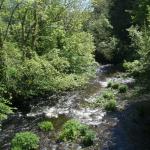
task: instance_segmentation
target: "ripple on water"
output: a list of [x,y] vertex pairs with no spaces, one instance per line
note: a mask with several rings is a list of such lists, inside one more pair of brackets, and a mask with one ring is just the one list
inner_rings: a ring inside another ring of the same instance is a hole
[[106,113],[104,112],[100,109],[93,109],[87,108],[83,108],[79,110],[73,109],[71,112],[71,116],[74,118],[79,120],[83,123],[89,125],[96,126],[101,124],[104,116],[105,116]]
[[[111,70],[112,65],[106,65],[97,69],[97,77],[90,81],[90,82],[87,86],[87,88],[83,90],[83,94],[81,91],[73,92],[69,92],[65,95],[60,96],[48,99],[49,100],[41,101],[37,106],[33,106],[32,109],[27,115],[20,118],[13,123],[9,122],[9,126],[7,127],[6,125],[6,131],[5,129],[2,135],[1,133],[1,142],[4,142],[4,144],[8,143],[14,133],[22,130],[25,128],[27,129],[33,126],[33,122],[35,125],[34,127],[38,126],[37,125],[37,121],[39,121],[41,116],[41,118],[53,120],[55,123],[56,129],[58,129],[63,125],[65,121],[71,118],[76,119],[88,125],[90,125],[96,127],[103,123],[103,119],[106,115],[106,112],[99,108],[83,108],[78,106],[83,102],[90,102],[95,101],[97,94],[105,88],[110,80],[117,81],[128,84],[128,83],[133,82],[134,82],[133,79],[114,78],[114,75],[112,74],[108,76],[105,73],[109,72],[110,68]],[[54,143],[51,141],[48,146],[47,145],[42,147],[43,150],[47,150],[47,149],[51,144],[51,149],[54,150],[68,150],[72,149],[77,150],[82,148],[78,145],[73,144],[73,145],[62,143]],[[52,105],[52,99],[54,99],[55,105]],[[5,134],[6,138],[2,138]],[[14,118],[13,121],[15,120]]]

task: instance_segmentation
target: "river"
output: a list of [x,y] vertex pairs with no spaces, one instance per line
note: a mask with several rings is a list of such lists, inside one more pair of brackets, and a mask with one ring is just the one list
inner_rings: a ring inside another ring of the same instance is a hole
[[[66,92],[59,94],[50,96],[43,99],[39,99],[39,102],[35,105],[30,103],[30,108],[28,112],[23,112],[19,110],[14,114],[9,117],[3,124],[2,129],[0,132],[0,150],[10,150],[10,145],[11,140],[16,133],[22,131],[31,131],[38,134],[41,138],[40,143],[40,150],[79,150],[83,149],[88,150],[105,150],[109,149],[110,145],[112,145],[112,141],[110,139],[112,132],[110,131],[113,127],[117,125],[118,121],[117,116],[116,118],[116,113],[106,113],[102,108],[98,108],[82,107],[87,102],[91,102],[95,100],[96,96],[100,94],[107,86],[107,83],[111,80],[118,81],[127,84],[134,82],[133,78],[124,78],[120,77],[120,69],[112,65],[104,65],[97,68],[96,73],[96,77],[90,80],[88,84],[84,89],[74,91]],[[82,145],[77,144],[68,142],[69,143],[61,143],[57,141],[57,136],[63,124],[70,119],[74,119],[78,120],[83,123],[89,125],[92,129],[96,131],[97,135],[97,138],[93,146],[84,148]],[[56,130],[46,134],[39,131],[37,126],[38,122],[43,120],[49,120],[53,122],[55,129]],[[127,149],[132,150],[132,146],[128,144],[128,141],[125,136],[122,130],[118,129],[117,134],[119,134],[120,138],[124,139],[124,141],[119,143],[119,146],[114,150],[125,150]],[[124,149],[120,148],[124,146]]]

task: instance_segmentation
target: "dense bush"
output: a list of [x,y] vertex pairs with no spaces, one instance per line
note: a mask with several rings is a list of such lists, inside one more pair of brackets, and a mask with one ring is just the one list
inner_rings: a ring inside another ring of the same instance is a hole
[[89,146],[92,145],[96,137],[96,136],[95,132],[90,129],[89,128],[89,127],[83,124],[82,124],[76,120],[70,120],[66,122],[63,126],[63,128],[60,134],[59,139],[63,141],[69,141],[78,140],[80,139],[83,143],[85,146]]
[[82,124],[80,124],[80,129],[79,127],[80,134],[81,136],[85,136],[87,132],[87,131],[91,130],[89,128],[89,126]]
[[118,89],[120,84],[114,81],[109,81],[107,85],[108,88],[111,88],[116,90],[117,89]]
[[132,62],[126,62],[125,61],[124,66],[127,70],[130,73],[142,83],[142,82],[147,86],[148,83],[149,85],[149,75],[150,71],[149,69],[150,59],[149,55],[150,49],[147,43],[149,43],[150,39],[150,30],[149,26],[144,26],[140,31],[137,27],[133,27],[133,25],[129,30],[130,35],[132,40],[132,46],[136,48],[139,56],[137,60],[135,60]]
[[123,66],[126,70],[127,72],[131,74],[135,77],[138,76],[140,70],[141,72],[142,70],[142,65],[139,60],[135,60],[132,62],[127,62],[125,61],[123,65]]
[[106,102],[105,106],[105,110],[109,111],[113,111],[116,110],[116,104],[117,106],[116,100],[112,99],[112,100]]
[[5,99],[0,97],[0,121],[5,120],[3,119],[7,119],[7,115],[12,114],[13,113],[12,108],[8,105],[10,105],[8,101]]
[[[90,15],[81,7],[81,1],[59,1],[54,0],[48,1],[35,0],[29,1],[14,1],[6,0],[1,3],[0,9],[1,13],[0,18],[0,85],[5,85],[6,91],[4,97],[9,100],[9,95],[11,95],[13,100],[17,97],[22,97],[22,100],[47,93],[52,93],[67,90],[81,86],[86,83],[91,75],[94,74],[94,49],[93,36],[89,33],[84,31],[83,27]],[[2,109],[6,109],[5,103],[1,104]],[[0,92],[0,97],[4,96]]]
[[80,122],[79,122],[75,120],[70,120],[66,122],[63,126],[63,128],[60,134],[59,139],[65,141],[72,140],[76,140],[80,135],[80,129],[81,125]]
[[111,88],[113,83],[112,81],[109,81],[107,85],[107,88]]
[[38,125],[38,126],[42,131],[46,131],[46,132],[50,131],[54,129],[54,127],[52,123],[53,122],[47,121],[42,121],[44,122],[40,122]]
[[12,143],[11,150],[35,150],[39,147],[38,143],[39,145],[39,137],[35,134],[31,132],[19,132],[21,133],[17,133],[13,139],[11,145]]
[[119,83],[115,82],[114,82],[111,87],[113,88],[111,89],[118,89],[119,87]]
[[96,0],[92,1],[93,12],[91,16],[91,18],[90,29],[94,36],[94,40],[96,47],[96,53],[98,57],[98,61],[105,61],[107,62],[113,60],[114,55],[113,54],[117,48],[118,41],[116,37],[114,36],[113,31],[113,27],[111,23],[110,16],[110,12],[112,5],[112,4],[111,0],[104,0],[98,1],[100,0]]
[[128,86],[126,85],[120,85],[118,90],[120,94],[121,93],[126,93],[128,89]]
[[114,93],[110,91],[107,91],[103,93],[103,98],[107,99],[108,100],[114,99],[115,97]]
[[101,96],[97,99],[96,104],[100,106],[106,110],[109,111],[114,111],[116,108],[117,103],[116,98],[116,97],[113,91],[109,90],[107,90],[103,92]]
[[[126,93],[128,89],[128,86],[123,84],[111,81],[109,82],[108,83],[107,87],[110,88],[117,90],[118,90],[119,93]],[[108,94],[108,97],[110,95],[111,97],[110,93],[106,93],[106,96],[104,95],[106,98]],[[111,98],[113,98],[112,96]],[[124,65],[125,65],[125,64],[124,63]]]
[[94,132],[90,130],[88,130],[83,138],[83,143],[85,146],[89,146],[93,145],[94,141],[94,140],[96,137],[95,132]]
[[3,119],[7,119],[7,115],[12,113],[12,109],[6,104],[2,102],[0,102],[0,121],[5,120]]
[[137,55],[136,59],[131,62],[125,62],[124,67],[127,68],[128,72],[132,74],[137,80],[138,78],[139,83],[142,83],[145,87],[149,88],[149,84],[150,82],[149,78],[150,70],[150,54],[149,56],[150,50],[149,44],[150,40],[150,4],[148,0],[138,0],[132,12],[132,16],[134,24],[128,30],[131,40],[131,46],[136,50],[137,54]]

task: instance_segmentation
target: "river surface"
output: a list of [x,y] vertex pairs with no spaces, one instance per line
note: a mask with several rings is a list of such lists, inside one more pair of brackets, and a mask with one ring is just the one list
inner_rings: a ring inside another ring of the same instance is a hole
[[[133,147],[128,140],[123,130],[118,125],[117,130],[111,131],[113,127],[117,126],[119,121],[118,116],[121,117],[119,113],[107,113],[103,110],[101,108],[97,108],[83,107],[84,103],[94,101],[97,95],[98,95],[107,87],[107,83],[111,80],[118,81],[127,84],[134,82],[133,78],[124,78],[120,77],[120,72],[118,68],[112,65],[104,65],[99,67],[96,71],[96,77],[90,80],[84,89],[70,92],[65,92],[59,95],[59,94],[47,97],[39,101],[36,105],[31,103],[29,111],[25,113],[19,110],[13,115],[8,118],[3,124],[2,129],[0,132],[0,150],[10,150],[10,142],[13,137],[17,132],[24,131],[31,131],[37,134],[41,137],[40,144],[40,150],[82,150],[80,149],[91,150],[133,150]],[[69,143],[61,143],[56,139],[59,133],[63,124],[70,119],[74,119],[78,120],[83,123],[89,125],[92,129],[96,131],[97,137],[93,146],[84,148],[82,145],[68,142]],[[38,122],[44,120],[49,120],[53,122],[55,129],[56,130],[49,133],[43,133],[39,131],[37,126]],[[112,146],[115,139],[111,138],[114,133],[116,138],[118,135],[117,146]]]

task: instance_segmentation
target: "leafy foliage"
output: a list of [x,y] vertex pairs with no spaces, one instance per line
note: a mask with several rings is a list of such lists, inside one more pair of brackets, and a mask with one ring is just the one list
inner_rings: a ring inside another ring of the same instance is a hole
[[13,139],[12,142],[12,146],[11,150],[35,150],[39,147],[38,142],[39,144],[39,137],[37,135],[30,132],[19,132],[21,133],[17,133]]
[[115,82],[114,82],[111,87],[113,88],[111,89],[118,89],[119,87],[119,83]]
[[134,8],[137,6],[140,0],[123,0],[125,1],[117,0],[94,0],[92,1],[93,13],[91,18],[90,29],[94,36],[94,40],[96,47],[96,57],[99,62],[108,63],[116,63],[114,64],[122,63],[125,59],[129,61],[135,59],[137,56],[136,50],[131,46],[131,40],[129,36],[129,32],[127,30],[133,23],[133,18],[132,16]]
[[[150,27],[149,29],[150,21],[149,14],[150,16],[150,5],[149,1],[145,0],[143,1],[139,1],[135,8],[133,12],[134,16],[133,17],[134,22],[137,24],[136,26],[134,26],[130,27],[128,31],[129,31],[131,39],[132,39],[132,45],[136,50],[138,54],[138,59],[133,61],[134,62],[126,62],[124,65],[132,75],[136,76],[135,77],[141,78],[143,79],[138,81],[146,83],[145,85],[147,85],[148,82],[149,84],[149,77],[148,77],[150,72],[149,67],[150,63],[150,59],[149,55],[150,51],[149,45],[150,39]],[[142,19],[140,19],[140,16],[142,16]]]
[[47,121],[42,121],[44,122],[40,122],[38,125],[38,126],[42,131],[46,131],[46,132],[50,131],[54,129],[54,127],[52,123],[53,122]]
[[109,81],[107,85],[107,88],[111,88],[113,83],[112,81]]
[[112,2],[109,0],[104,0],[98,1],[100,0],[94,0],[92,4],[92,6],[94,9],[92,17],[92,23],[90,23],[90,29],[94,36],[94,40],[96,47],[96,55],[99,56],[99,61],[109,61],[113,60],[114,55],[113,54],[116,48],[118,41],[114,34],[113,33],[113,27],[111,23],[110,16],[110,9],[112,6]]
[[126,93],[128,89],[128,86],[126,85],[120,85],[118,90],[120,94],[121,93]]
[[[83,7],[83,2],[77,0],[73,1],[51,0],[33,0],[31,1],[27,0],[23,1],[13,0],[15,1],[7,0],[0,2],[0,84],[5,86],[7,94],[0,94],[0,96],[9,100],[10,94],[12,98],[21,96],[25,99],[42,94],[57,92],[77,87],[85,84],[93,73],[94,65],[95,63],[93,53],[95,48],[92,35],[89,33],[84,31],[84,25],[89,17],[89,13]],[[4,103],[0,106],[5,109],[9,109]]]
[[90,146],[94,144],[94,139],[96,138],[95,133],[96,132],[94,132],[90,130],[89,131],[88,130],[83,138],[83,144],[86,146]]
[[[6,87],[5,85],[1,85],[0,88],[0,122],[5,119],[7,119],[7,115],[8,115],[13,113],[13,111],[11,107],[11,103],[8,101],[11,100],[12,96],[11,98],[11,95],[7,92]],[[5,95],[6,98],[4,98]]]
[[[95,104],[96,107],[101,107],[109,111],[111,110],[111,106],[112,107],[116,107],[116,98],[114,93],[112,92],[114,91],[108,90],[104,91],[101,95],[100,93],[100,96],[98,96]],[[114,105],[115,103],[115,106]],[[112,109],[113,111],[113,108]]]
[[64,125],[59,137],[59,139],[63,141],[67,141],[72,140],[70,141],[76,140],[80,138],[85,146],[89,146],[92,145],[96,137],[96,136],[95,132],[90,129],[89,128],[89,127],[83,124],[82,124],[76,120],[70,120],[68,121],[64,124]]
[[110,88],[114,89],[118,89],[120,84],[114,81],[109,81],[107,87]]
[[107,92],[104,92],[102,96],[104,96],[102,97],[109,100],[114,99],[115,96],[113,92],[109,91],[105,91]]
[[12,114],[13,113],[11,107],[10,107],[7,105],[8,103],[5,99],[1,98],[0,101],[0,121],[5,120],[3,119],[7,119],[7,115]]
[[[62,132],[60,134],[59,139],[64,141],[73,140],[77,140],[77,139],[80,135],[80,129],[81,125],[80,122],[79,122],[75,120],[70,120],[66,122],[63,126]],[[83,129],[82,130],[83,132]]]
[[112,99],[112,100],[106,102],[105,107],[106,110],[108,111],[112,111],[116,110],[116,100]]

